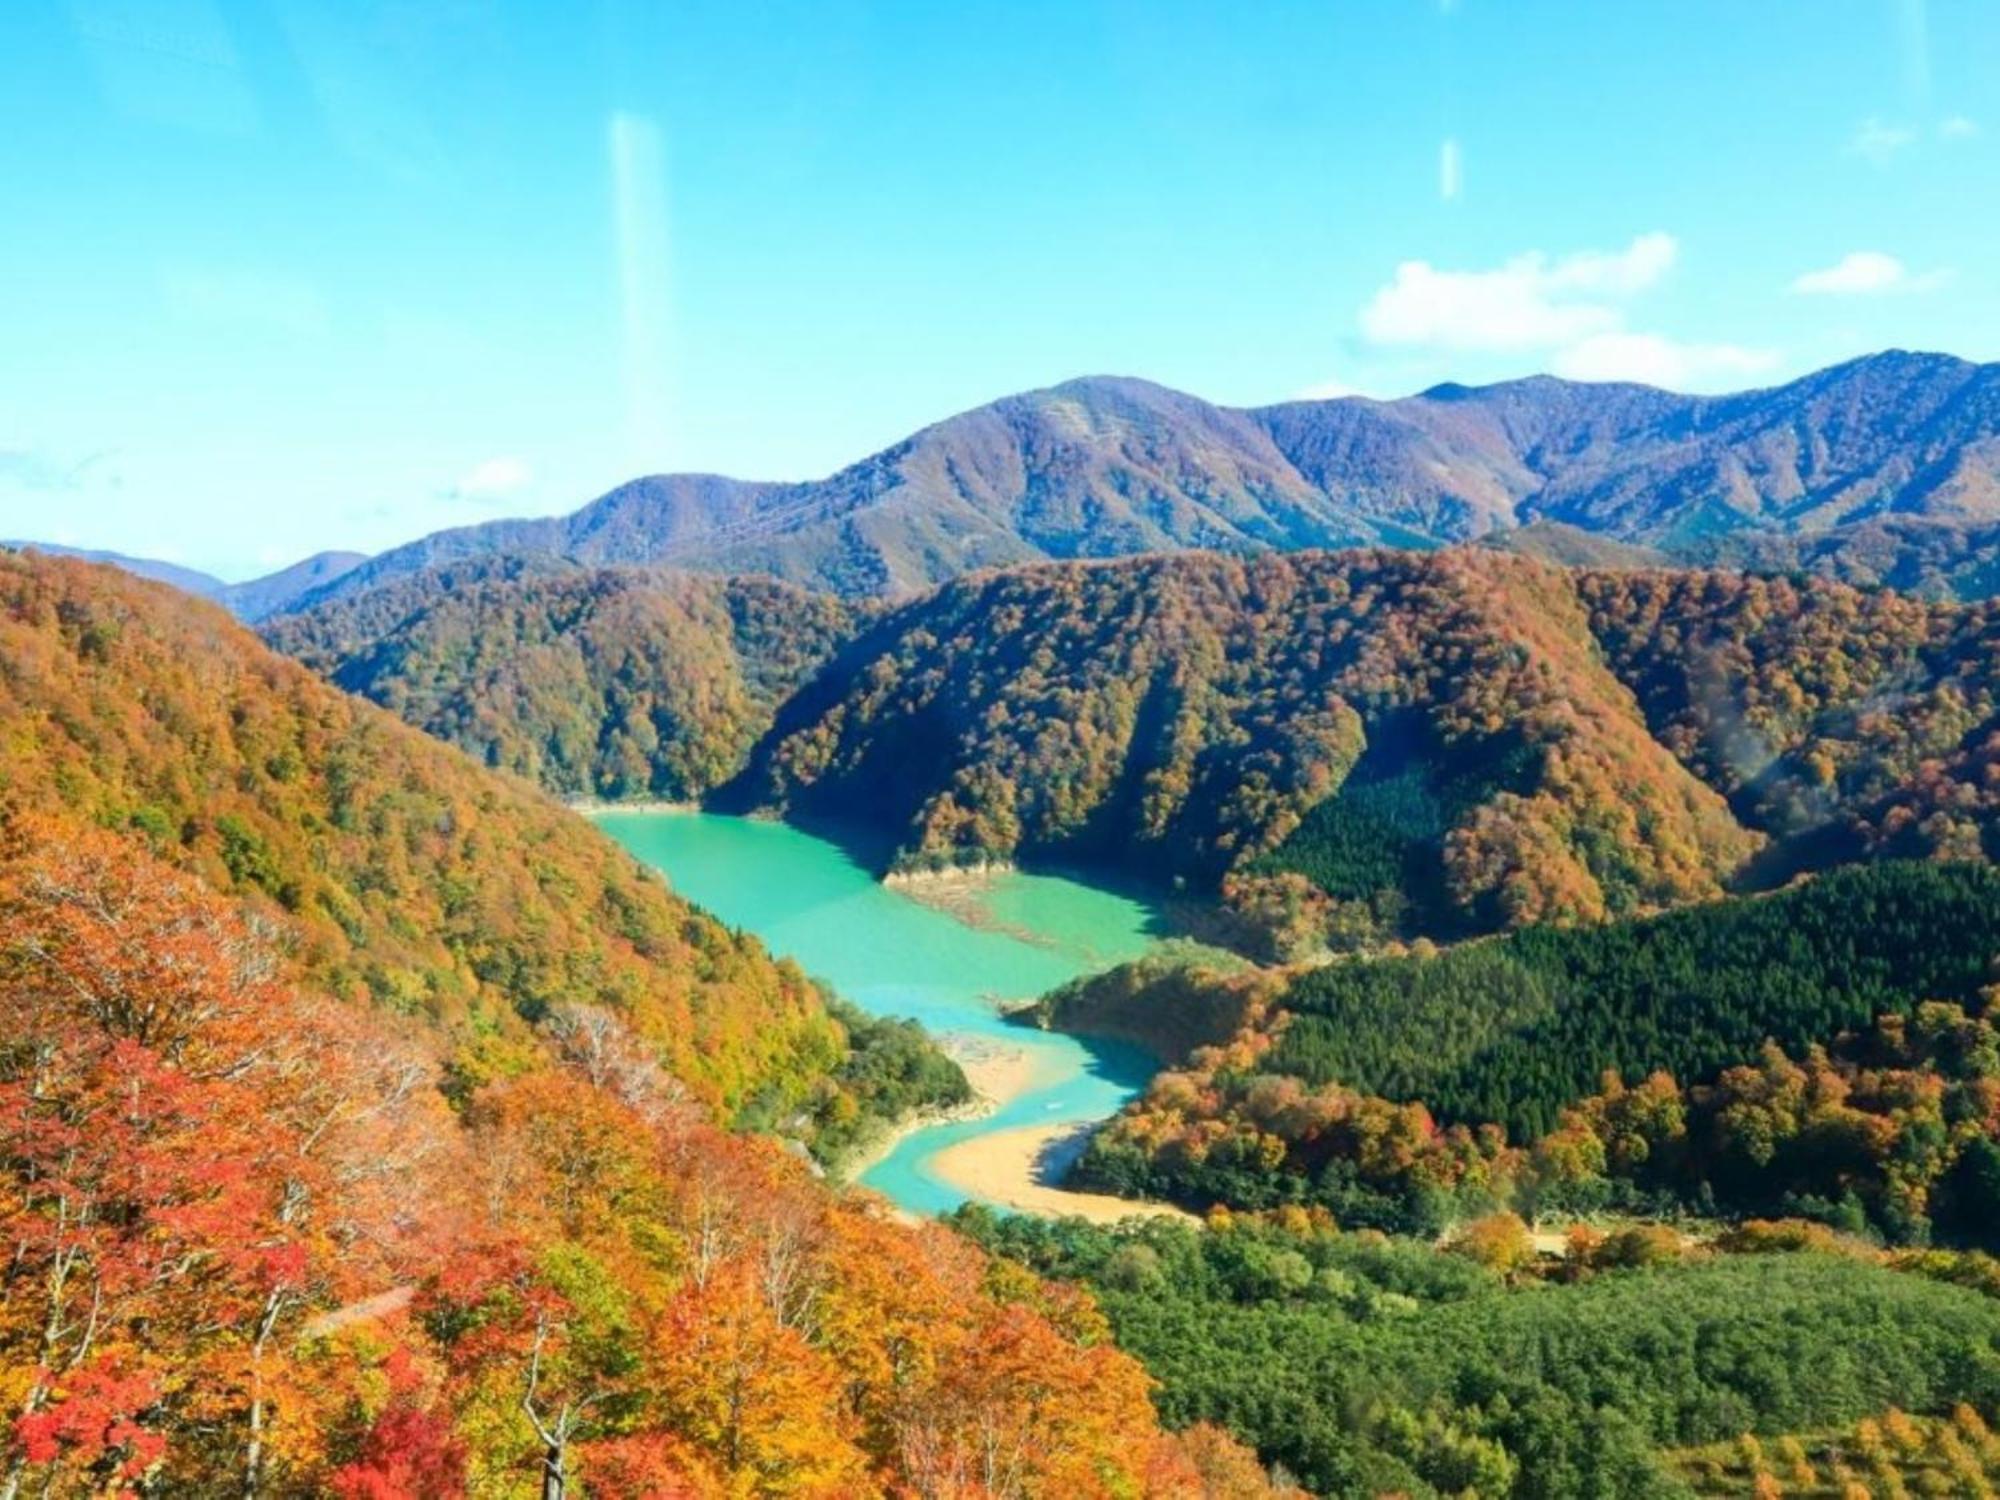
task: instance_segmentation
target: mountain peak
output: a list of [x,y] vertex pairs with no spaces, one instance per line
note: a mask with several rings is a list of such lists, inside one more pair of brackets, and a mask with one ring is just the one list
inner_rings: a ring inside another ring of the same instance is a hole
[[1057,396],[1087,400],[1140,401],[1150,405],[1163,398],[1178,400],[1199,400],[1171,387],[1136,376],[1105,374],[1090,374],[1071,378],[1032,394]]
[[379,558],[328,586],[337,595],[441,563],[516,552],[567,564],[669,563],[709,572],[758,572],[847,595],[902,596],[967,572],[1045,558],[1110,557],[1150,551],[1295,549],[1385,539],[1416,546],[1480,536],[1542,520],[1680,555],[1714,537],[1740,532],[1814,536],[1879,517],[2000,524],[2000,404],[1958,398],[1975,366],[1949,356],[1891,349],[1778,386],[1724,397],[1689,396],[1631,382],[1575,382],[1543,374],[1481,386],[1448,381],[1403,399],[1298,401],[1254,409],[1225,407],[1140,377],[1095,372],[958,412],[825,478],[802,483],[754,484],[712,475],[664,475],[635,480],[566,518],[496,522],[435,535]]

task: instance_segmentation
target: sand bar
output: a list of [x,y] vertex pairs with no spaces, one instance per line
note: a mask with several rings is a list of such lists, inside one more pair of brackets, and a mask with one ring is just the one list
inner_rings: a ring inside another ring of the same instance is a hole
[[1195,1223],[1193,1216],[1169,1205],[1064,1189],[1057,1182],[1082,1149],[1094,1127],[1092,1123],[1030,1126],[987,1134],[950,1146],[931,1159],[935,1173],[971,1196],[1021,1212],[1055,1217],[1074,1216],[1109,1224],[1136,1215],[1178,1217]]

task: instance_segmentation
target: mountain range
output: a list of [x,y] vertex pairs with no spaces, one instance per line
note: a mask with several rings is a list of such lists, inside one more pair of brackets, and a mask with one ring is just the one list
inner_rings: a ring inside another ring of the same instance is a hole
[[1572,382],[1541,375],[1478,388],[1448,383],[1396,401],[1354,396],[1243,409],[1222,406],[1136,378],[1095,376],[1005,398],[939,422],[822,480],[766,483],[701,473],[642,476],[561,517],[500,520],[437,532],[380,554],[324,553],[271,576],[235,586],[167,564],[93,554],[222,602],[252,622],[437,566],[502,555],[582,565],[667,564],[710,573],[759,574],[853,598],[908,596],[967,572],[1034,561],[1197,549],[1243,552],[1379,543],[1418,548],[1529,531],[1528,545],[1562,531],[1648,548],[1662,560],[1817,574],[1938,594],[1981,597],[2000,583],[2000,365],[1895,349],[1834,366],[1780,386],[1720,396],[1687,396],[1637,384]]
[[1951,590],[1962,555],[1990,556],[2000,528],[2000,366],[1894,350],[1827,369],[1782,386],[1720,397],[1686,396],[1634,384],[1583,384],[1540,376],[1479,388],[1445,385],[1396,401],[1351,397],[1235,410],[1134,378],[1090,377],[1007,398],[944,420],[821,481],[755,483],[702,474],[639,478],[563,518],[495,522],[437,533],[380,555],[305,598],[308,603],[439,564],[497,553],[550,555],[585,564],[668,563],[704,571],[764,574],[850,596],[904,596],[968,571],[1030,561],[1191,549],[1284,550],[1375,542],[1424,547],[1550,524],[1657,549],[1678,561],[1798,564],[1871,582],[1928,552],[1924,582]]

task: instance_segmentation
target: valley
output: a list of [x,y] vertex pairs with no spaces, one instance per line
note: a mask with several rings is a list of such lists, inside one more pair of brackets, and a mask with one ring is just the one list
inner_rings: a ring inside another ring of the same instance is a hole
[[[1978,1463],[1956,1408],[2000,1410],[2000,1112],[1992,757],[2000,710],[1992,609],[1815,580],[1546,559],[1464,547],[1046,563],[965,578],[897,604],[853,604],[773,581],[503,560],[405,577],[248,632],[170,590],[76,561],[5,558],[1,898],[13,903],[0,994],[81,1069],[62,1109],[81,1118],[120,1066],[125,1009],[75,1011],[60,984],[173,997],[181,930],[301,989],[299,1027],[356,1026],[402,1061],[393,1149],[440,1164],[393,1233],[329,1177],[329,1233],[381,1236],[369,1258],[335,1247],[284,1292],[286,1380],[317,1368],[316,1330],[396,1343],[426,1392],[406,1408],[462,1431],[560,1327],[581,1389],[610,1391],[638,1429],[718,1434],[649,1459],[594,1423],[560,1457],[619,1494],[650,1470],[723,1492],[893,1493],[946,1386],[891,1394],[874,1349],[907,1349],[890,1303],[914,1295],[954,1382],[982,1369],[1007,1319],[1041,1351],[980,1399],[1047,1459],[1005,1495],[1552,1494],[1674,1494],[1753,1450],[1917,1407],[1938,1474]],[[720,1428],[687,1429],[716,1387],[669,1351],[762,1327],[739,1370],[857,1396],[781,1398]],[[287,1485],[351,1470],[352,1423],[290,1402]],[[144,1428],[211,1469],[236,1449],[149,1383]],[[213,1310],[175,1345],[236,1359],[242,1325]],[[299,1110],[284,1070],[219,1108]],[[152,925],[128,948],[94,925],[137,904]],[[690,1270],[730,1243],[737,1302]],[[1100,1405],[1045,1404],[1049,1378],[1097,1382]],[[434,1461],[506,1470],[506,1450],[470,1441]],[[26,1389],[34,1413],[70,1411],[59,1382]],[[486,1157],[480,1208],[450,1190]],[[196,1008],[199,1047],[238,1045]],[[479,1224],[512,1214],[495,1263]],[[103,1263],[139,1252],[107,1224]]]
[[[392,1160],[436,1162],[392,1213],[346,1154],[312,1180],[328,1218],[305,1273],[278,1281],[275,1364],[245,1342],[243,1287],[119,1296],[151,1334],[115,1357],[217,1360],[234,1380],[326,1381],[328,1406],[285,1398],[286,1452],[261,1490],[365,1485],[381,1422],[455,1435],[424,1461],[477,1489],[520,1465],[491,1411],[558,1339],[578,1401],[609,1403],[540,1460],[622,1493],[956,1494],[935,1471],[934,1423],[1006,1430],[1022,1465],[990,1494],[1661,1495],[1897,1462],[1930,1485],[1978,1472],[1989,1410],[2000,1421],[2000,615],[1992,602],[1800,574],[1677,565],[1648,531],[1514,515],[1501,545],[1137,549],[883,588],[682,570],[634,543],[612,560],[470,546],[424,568],[362,565],[273,609],[256,636],[210,605],[84,560],[0,555],[0,995],[72,1073],[58,1086],[0,1048],[28,1267],[63,1265],[34,1121],[88,1119],[123,1068],[181,1087],[177,1048],[229,1056],[261,1017],[368,1060],[344,1096]],[[183,1126],[147,1123],[97,1169],[113,1216],[90,1252],[114,1279],[206,1191],[164,1179],[163,1205],[116,1175]],[[256,1439],[202,1426],[201,1401],[145,1374],[133,1443],[165,1442],[204,1483]],[[291,1064],[215,1097],[221,1119],[316,1108]],[[97,1387],[36,1379],[18,1390],[35,1424],[77,1421]],[[772,1395],[724,1420],[728,1339],[749,1338],[733,1367]],[[125,1461],[122,1449],[35,1447],[52,1475]],[[650,490],[592,535],[639,537],[658,519]],[[369,1398],[383,1349],[415,1382],[400,1405]],[[185,1137],[262,1182],[241,1139]],[[1546,388],[1478,396],[1486,420]]]
[[536,4],[505,0],[72,0],[0,6],[0,852],[0,1500],[2000,1500],[2000,272],[2000,4],[1500,4]]
[[[470,562],[398,578],[267,626],[269,639],[477,756],[588,803],[591,819],[700,906],[756,937],[883,1026],[910,1017],[963,1069],[967,1092],[818,1138],[831,1171],[1098,1300],[1121,1346],[1141,1353],[1172,1421],[1224,1426],[1317,1494],[1672,1494],[1716,1446],[1874,1420],[1914,1381],[1933,1420],[1990,1376],[1942,1373],[1947,1352],[2000,1340],[1992,1223],[2000,1220],[1994,754],[2000,716],[1993,609],[1815,578],[1678,568],[1597,545],[1565,564],[1545,529],[1534,546],[1180,553],[983,571],[887,605],[659,568]],[[1813,1392],[1774,1386],[1772,1359],[1825,1367],[1836,1345],[1868,1354]],[[1911,1308],[1907,1340],[1849,1322],[1854,1305],[1887,1299]],[[1600,1383],[1636,1367],[1614,1418],[1589,1415]],[[1958,1424],[1931,1467],[1975,1465]],[[1637,1354],[1663,1341],[1708,1353],[1660,1366]],[[798,1117],[764,1108],[745,1122],[784,1135]],[[1770,1316],[1732,1328],[1751,1285]]]
[[1115,1113],[1150,1079],[1157,1062],[1131,1046],[1072,1037],[1008,1023],[1003,1013],[1080,974],[1140,956],[1158,939],[1159,915],[1134,900],[1050,876],[1009,873],[984,882],[974,898],[990,920],[948,914],[879,883],[841,847],[780,823],[706,813],[608,813],[594,820],[635,855],[664,872],[675,889],[874,1014],[915,1019],[963,1064],[988,1106],[977,1117],[922,1124],[898,1138],[856,1178],[914,1214],[943,1213],[974,1197],[999,1202],[1032,1185],[1024,1159],[1008,1164],[1016,1173],[968,1179],[942,1171],[939,1158],[968,1142],[1021,1130],[1094,1124]]

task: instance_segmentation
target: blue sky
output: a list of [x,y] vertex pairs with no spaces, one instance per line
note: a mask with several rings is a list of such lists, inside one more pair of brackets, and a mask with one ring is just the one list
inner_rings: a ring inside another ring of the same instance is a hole
[[631,474],[677,467],[781,478],[823,474],[956,409],[1086,372],[1134,373],[1234,404],[1353,389],[1378,396],[1540,370],[1712,390],[1766,383],[1889,344],[2000,359],[2000,7],[1987,0],[1368,0],[1193,5],[1151,0],[929,5],[349,0],[6,0],[0,22],[0,534],[115,548],[245,577],[323,546],[374,550],[441,526],[571,509]]

